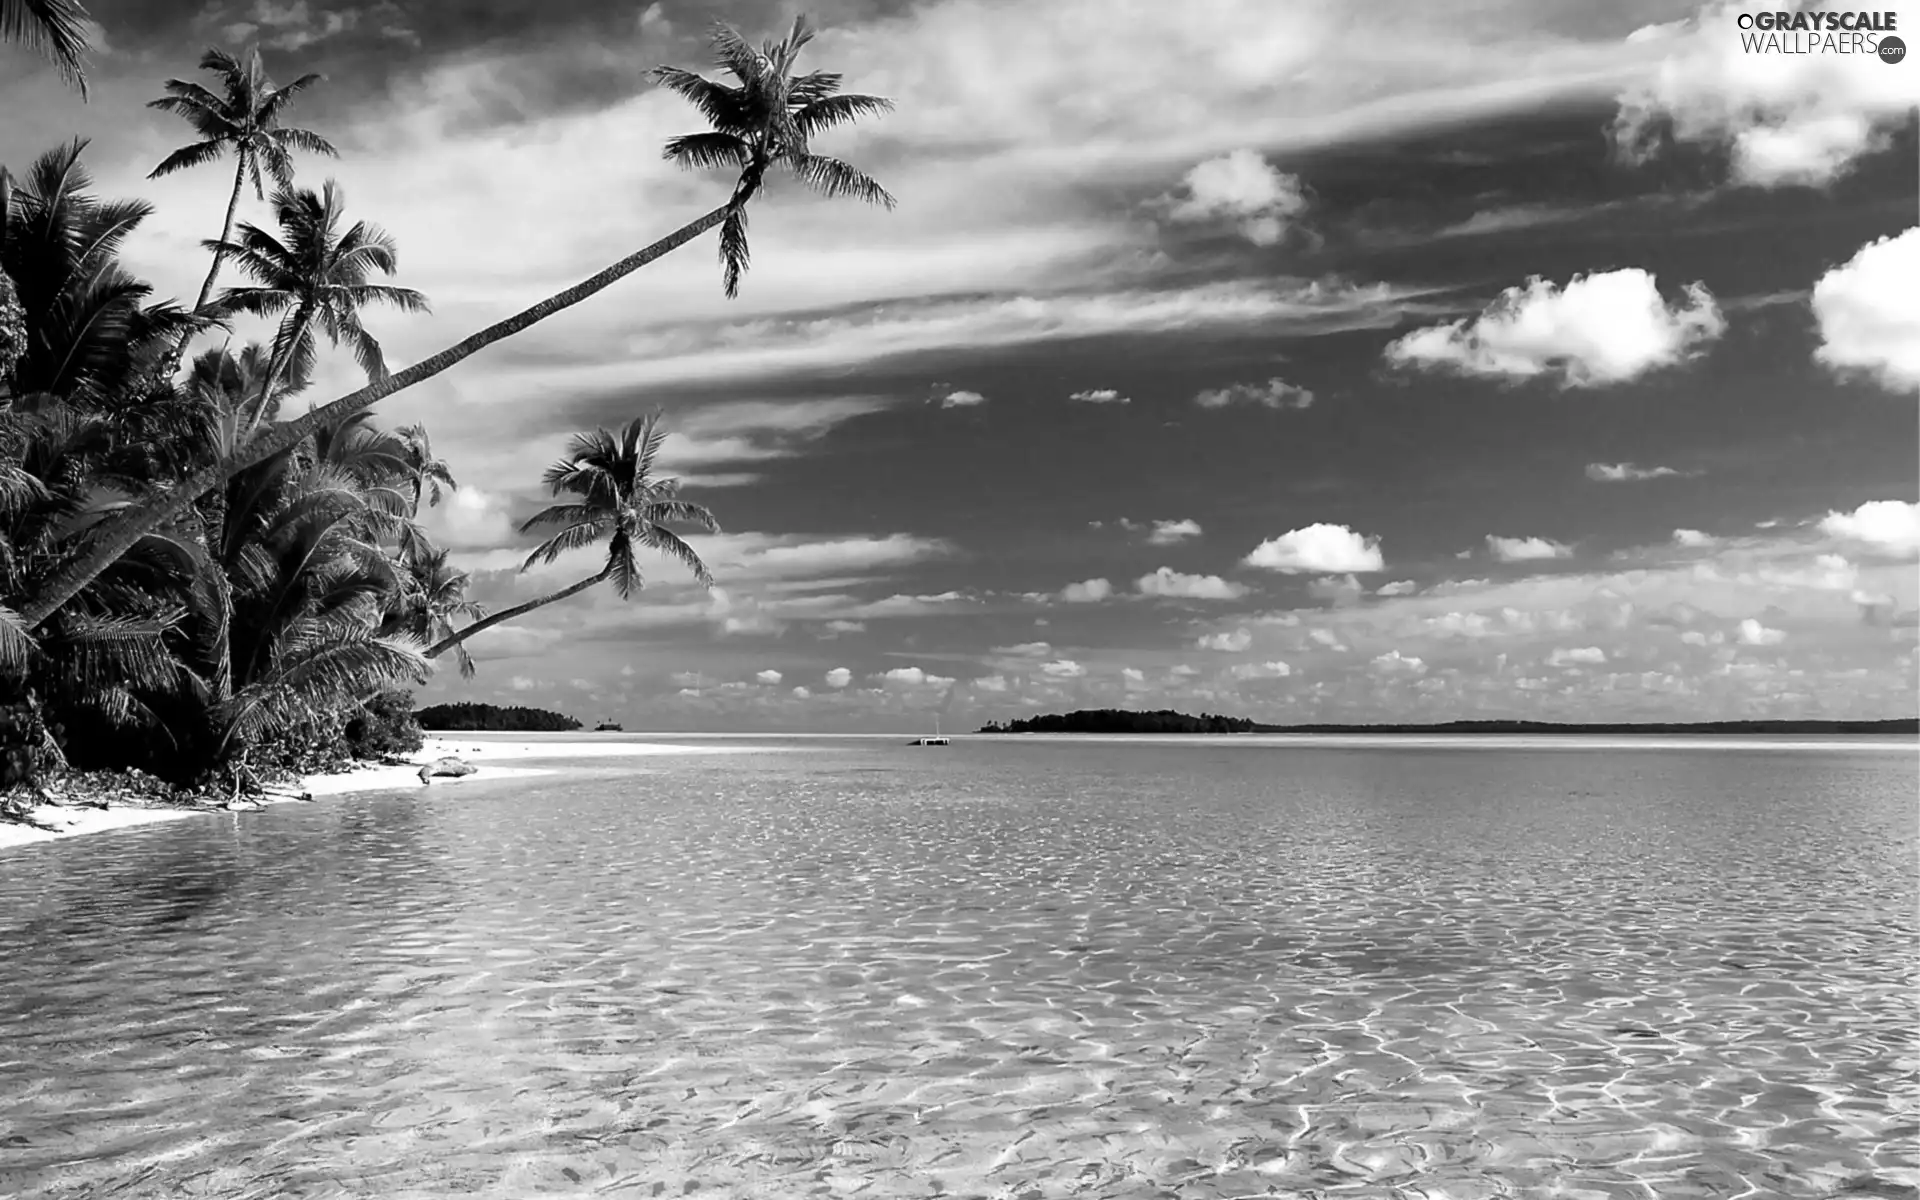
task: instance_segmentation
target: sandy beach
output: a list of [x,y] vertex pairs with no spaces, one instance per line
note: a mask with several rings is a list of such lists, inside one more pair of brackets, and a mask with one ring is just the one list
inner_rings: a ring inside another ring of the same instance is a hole
[[[554,768],[501,765],[529,759],[568,760],[635,757],[665,754],[711,754],[718,748],[631,741],[532,741],[506,734],[450,733],[430,735],[406,765],[367,765],[343,772],[305,776],[293,791],[303,791],[315,799],[372,791],[408,791],[473,782],[553,774]],[[128,806],[109,809],[42,807],[35,816],[64,828],[48,830],[10,823],[0,824],[0,851],[88,834],[134,828],[158,822],[232,815],[224,809],[150,808]],[[424,786],[417,775],[421,766],[444,757],[456,757],[477,768],[473,774],[460,777],[439,777]],[[286,797],[267,796],[256,798],[263,804],[298,802]]]

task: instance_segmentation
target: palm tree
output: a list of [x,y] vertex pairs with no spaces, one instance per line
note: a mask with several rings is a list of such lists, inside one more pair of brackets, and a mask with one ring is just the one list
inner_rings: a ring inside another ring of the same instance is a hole
[[[448,549],[425,546],[421,552],[404,560],[408,575],[403,592],[397,593],[382,628],[382,634],[411,634],[427,646],[455,637],[454,619],[461,618],[475,622],[486,615],[484,606],[466,596],[470,578],[467,572],[450,564]],[[451,645],[462,678],[472,678],[476,666],[464,646],[456,638]]]
[[606,543],[606,561],[598,573],[555,592],[481,619],[434,644],[426,653],[431,660],[477,633],[610,580],[622,599],[630,599],[645,586],[635,552],[642,548],[657,551],[684,564],[703,587],[712,587],[713,576],[693,548],[666,526],[670,523],[691,524],[711,533],[720,531],[716,518],[703,506],[678,498],[678,479],[653,479],[652,470],[666,433],[658,427],[659,412],[628,422],[617,434],[603,428],[574,436],[565,458],[548,469],[543,479],[555,497],[572,497],[537,513],[521,525],[521,533],[556,529],[525,561],[521,571],[553,561],[563,552]]
[[268,397],[284,372],[303,377],[315,366],[315,324],[336,344],[347,343],[370,381],[388,376],[381,347],[360,322],[359,309],[375,303],[385,303],[406,312],[426,312],[427,299],[414,290],[366,282],[372,270],[391,275],[397,270],[398,248],[386,232],[362,220],[340,234],[345,195],[331,179],[320,192],[283,188],[274,192],[273,207],[285,241],[250,223],[240,225],[237,240],[206,243],[217,255],[231,254],[242,271],[256,280],[256,286],[225,289],[214,310],[283,317],[275,338],[270,368],[248,427],[257,427],[265,417]]
[[86,11],[76,0],[0,0],[0,41],[19,43],[41,54],[50,61],[63,79],[78,89],[84,99],[88,93],[83,57],[89,46],[89,23]]
[[[337,150],[321,136],[306,130],[279,126],[281,114],[293,98],[323,77],[310,73],[281,88],[275,88],[266,73],[257,47],[244,63],[221,50],[209,48],[198,65],[218,76],[223,94],[217,94],[193,82],[171,78],[164,86],[169,95],[149,102],[147,107],[179,115],[193,127],[200,140],[173,152],[149,173],[152,179],[216,160],[223,152],[231,152],[235,160],[234,181],[218,242],[222,247],[231,240],[237,208],[245,182],[251,178],[257,199],[265,199],[262,169],[283,189],[293,188],[292,151],[297,149],[336,158]],[[194,305],[196,313],[205,307],[215,284],[225,251],[217,248]]]
[[[828,72],[775,81],[771,67],[776,60],[790,64],[806,29],[797,21],[794,34],[747,65],[743,37],[727,27],[716,28],[713,39],[722,66],[740,80],[739,85],[668,83],[680,77],[668,71],[660,81],[683,94],[698,93],[704,113],[709,103],[733,129],[753,129],[749,160],[727,202],[589,278],[396,373],[266,431],[232,460],[198,473],[165,492],[154,494],[46,581],[20,612],[29,627],[38,625],[138,541],[143,533],[171,520],[224,477],[297,444],[319,428],[335,425],[386,397],[439,374],[477,352],[588,298],[735,216],[732,253],[723,249],[723,259],[745,267],[745,206],[763,186],[766,166],[776,162],[792,167],[802,180],[831,192],[835,179],[852,180],[826,167],[799,142],[774,130],[818,130],[849,122],[864,113],[883,111],[889,104],[876,98],[833,95],[840,78]],[[689,166],[702,165],[700,143],[689,144],[676,158]],[[875,191],[867,197],[888,204],[892,198]],[[717,162],[732,162],[716,145]]]
[[424,500],[428,507],[435,507],[441,502],[446,492],[458,491],[459,485],[445,460],[434,457],[430,437],[424,425],[416,423],[398,430],[398,435],[405,445],[411,477],[412,504],[416,513]]

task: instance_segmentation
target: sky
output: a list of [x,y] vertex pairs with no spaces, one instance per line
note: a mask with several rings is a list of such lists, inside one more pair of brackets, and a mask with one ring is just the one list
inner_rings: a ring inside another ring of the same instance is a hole
[[[1280,722],[1418,722],[1491,717],[1604,721],[1915,716],[1920,540],[1920,65],[1860,53],[1749,53],[1738,6],[1512,0],[1335,5],[1278,0],[825,0],[808,11],[823,31],[802,60],[897,108],[816,144],[867,169],[899,198],[891,213],[777,184],[752,208],[753,265],[736,300],[723,297],[712,235],[376,409],[382,422],[425,421],[463,486],[427,520],[495,610],[595,573],[590,550],[522,573],[541,476],[574,432],[664,410],[663,470],[717,514],[725,532],[690,537],[718,580],[710,593],[662,559],[632,601],[598,588],[474,637],[475,679],[442,669],[420,698],[532,704],[636,730],[918,731],[1083,707],[1171,708]],[[0,162],[13,168],[78,133],[101,192],[157,204],[126,256],[164,294],[191,300],[232,181],[222,166],[146,180],[189,130],[143,104],[211,47],[260,47],[275,80],[323,72],[287,118],[334,141],[341,158],[297,160],[305,187],[337,178],[351,211],[398,239],[401,284],[427,293],[431,315],[368,314],[396,369],[595,271],[722,202],[731,181],[663,163],[662,141],[700,127],[694,111],[647,79],[661,62],[708,70],[705,29],[723,19],[757,40],[783,32],[793,10],[755,2],[611,4],[596,0],[90,0],[100,34],[86,103],[17,48],[0,49]],[[321,403],[359,384],[351,355],[325,354],[312,397]],[[1920,8],[1889,10],[1911,40]]]

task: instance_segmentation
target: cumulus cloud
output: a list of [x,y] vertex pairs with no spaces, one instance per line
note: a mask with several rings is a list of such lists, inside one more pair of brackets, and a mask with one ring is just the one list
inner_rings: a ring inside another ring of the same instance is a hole
[[1060,593],[1060,599],[1070,603],[1092,603],[1104,600],[1112,595],[1113,589],[1111,582],[1104,578],[1095,578],[1067,585]]
[[1230,673],[1233,678],[1240,680],[1251,680],[1289,677],[1292,673],[1291,665],[1284,661],[1275,660],[1264,662],[1237,664],[1231,668]]
[[946,393],[940,400],[940,407],[945,408],[969,407],[985,404],[987,399],[983,394],[976,391],[966,390],[954,390]]
[[1811,301],[1821,339],[1814,357],[1837,373],[1866,375],[1891,391],[1909,397],[1920,387],[1920,282],[1920,229],[1919,225],[1896,236],[1878,239],[1861,248],[1849,261],[1826,272],[1814,285]]
[[1663,52],[1653,77],[1623,95],[1612,132],[1616,152],[1630,163],[1647,160],[1669,142],[1723,147],[1730,151],[1733,181],[1753,186],[1824,185],[1846,173],[1861,157],[1886,148],[1920,99],[1920,77],[1903,64],[1889,68],[1864,53],[1806,53],[1752,52],[1748,40],[1769,36],[1763,31],[1740,31],[1735,18],[1760,7],[1756,4],[1721,4],[1703,10],[1695,19],[1640,31],[1638,40]]
[[1672,539],[1675,545],[1687,548],[1703,548],[1713,546],[1717,540],[1711,535],[1698,530],[1680,528],[1673,531]]
[[1233,406],[1256,406],[1279,410],[1302,410],[1311,406],[1316,398],[1311,390],[1290,383],[1277,376],[1262,382],[1242,382],[1219,388],[1202,390],[1193,397],[1194,403],[1201,408],[1218,409]]
[[767,685],[779,685],[784,677],[780,671],[772,669],[765,669],[757,673],[755,677],[760,684]]
[[1749,646],[1767,646],[1776,645],[1784,641],[1786,634],[1780,630],[1766,627],[1758,619],[1747,618],[1740,621],[1738,628],[1738,637],[1741,644]]
[[1536,537],[1517,538],[1488,535],[1486,541],[1490,551],[1498,561],[1510,563],[1515,562],[1549,560],[1570,558],[1573,552],[1571,548],[1558,542]]
[[1353,574],[1317,578],[1308,583],[1308,594],[1316,600],[1337,606],[1355,603],[1364,595],[1364,587]]
[[1316,523],[1264,541],[1243,559],[1245,565],[1285,573],[1334,573],[1351,574],[1377,572],[1385,568],[1379,537],[1366,537],[1344,525]]
[[906,688],[918,688],[923,687],[944,688],[955,682],[952,678],[928,673],[918,666],[910,666],[890,669],[872,678],[886,686]]
[[1574,276],[1564,288],[1537,276],[1506,290],[1477,317],[1419,329],[1388,344],[1384,357],[1394,365],[1453,371],[1464,375],[1518,379],[1554,374],[1568,387],[1590,387],[1621,383],[1686,360],[1723,333],[1727,325],[1713,297],[1701,282],[1686,286],[1684,299],[1671,304],[1660,295],[1653,275],[1636,267]]
[[1245,586],[1228,581],[1213,575],[1183,574],[1163,565],[1153,573],[1140,577],[1136,582],[1136,588],[1142,594],[1167,598],[1226,600],[1236,599],[1246,594],[1248,590]]
[[1414,581],[1408,580],[1387,582],[1376,589],[1376,594],[1382,597],[1390,597],[1408,595],[1418,592],[1418,586]]
[[824,681],[828,687],[836,689],[846,688],[851,683],[852,673],[847,667],[838,667],[825,672]]
[[1252,634],[1245,627],[1201,636],[1196,643],[1202,649],[1233,653],[1242,652],[1252,644]]
[[1078,402],[1094,404],[1130,404],[1130,398],[1111,388],[1102,388],[1079,391],[1070,394],[1069,399]]
[[1169,545],[1201,536],[1202,528],[1196,521],[1188,519],[1155,520],[1147,541],[1153,545]]
[[1278,171],[1254,150],[1243,148],[1196,165],[1182,178],[1184,194],[1175,200],[1167,211],[1174,220],[1185,222],[1232,221],[1247,240],[1259,246],[1272,246],[1283,240],[1290,221],[1304,212],[1308,204],[1299,177]]
[[971,686],[980,691],[991,693],[1003,693],[1009,690],[1010,684],[1006,677],[1000,674],[995,674],[976,678],[971,682]]
[[1588,464],[1585,469],[1586,478],[1594,481],[1615,483],[1644,481],[1661,478],[1678,477],[1687,474],[1668,466],[1639,467],[1631,463],[1608,464],[1595,462]]
[[1052,653],[1052,646],[1044,640],[1013,645],[992,647],[991,654],[1017,657],[1043,657]]
[[812,694],[811,690],[803,685],[799,685],[791,688],[791,694],[795,699],[804,700],[811,698]]
[[1599,647],[1590,646],[1571,648],[1554,648],[1548,658],[1548,665],[1555,667],[1560,667],[1580,665],[1597,665],[1606,663],[1606,653]]
[[1817,524],[1820,531],[1837,538],[1860,543],[1884,552],[1911,553],[1920,549],[1920,504],[1895,499],[1865,502],[1850,513],[1831,512]]
[[1040,668],[1041,672],[1050,677],[1064,679],[1079,678],[1087,675],[1087,669],[1075,660],[1062,659],[1043,663]]
[[1379,673],[1389,675],[1421,675],[1426,673],[1427,665],[1421,658],[1404,654],[1398,649],[1394,649],[1373,658],[1370,663],[1371,668]]

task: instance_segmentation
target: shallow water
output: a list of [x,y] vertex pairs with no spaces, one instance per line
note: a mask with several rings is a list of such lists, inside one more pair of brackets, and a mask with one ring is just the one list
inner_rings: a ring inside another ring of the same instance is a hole
[[1636,1197],[1914,1195],[1920,908],[1916,756],[1911,750],[1397,749],[1098,744],[965,739],[940,752],[874,742],[805,742],[806,752],[596,763],[563,779],[485,783],[186,821],[0,854],[0,1195],[245,1197],[626,1195]]

